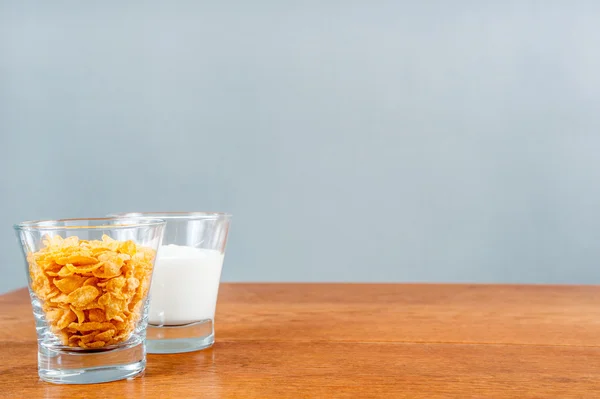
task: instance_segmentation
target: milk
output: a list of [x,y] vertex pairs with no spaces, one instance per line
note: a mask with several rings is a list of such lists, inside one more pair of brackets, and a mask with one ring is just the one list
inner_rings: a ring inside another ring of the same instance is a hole
[[150,292],[149,323],[153,325],[181,325],[206,320],[213,320],[214,316],[224,255],[220,251],[175,245],[167,245],[160,247],[157,256]]

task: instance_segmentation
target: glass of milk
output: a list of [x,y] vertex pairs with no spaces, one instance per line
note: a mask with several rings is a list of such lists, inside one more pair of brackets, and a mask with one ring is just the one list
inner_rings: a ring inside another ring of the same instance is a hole
[[209,348],[214,342],[214,319],[221,273],[231,218],[231,214],[206,212],[149,212],[145,213],[132,213],[110,214],[114,217],[135,218],[146,217],[166,220],[165,234],[158,252],[150,292],[149,322],[147,332],[147,352],[156,354],[188,352]]

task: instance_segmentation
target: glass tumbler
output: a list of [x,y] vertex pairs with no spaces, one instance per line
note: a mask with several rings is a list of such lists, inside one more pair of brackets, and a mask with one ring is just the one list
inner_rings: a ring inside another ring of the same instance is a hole
[[158,252],[156,267],[150,294],[149,325],[147,335],[147,353],[161,354],[187,352],[199,350],[210,347],[214,342],[214,319],[221,273],[231,218],[230,214],[222,213],[196,212],[150,212],[148,213],[127,213],[110,215],[121,217],[144,217],[159,218],[167,221],[163,243]]
[[158,219],[133,219],[100,218],[96,219],[67,219],[24,222],[14,226],[26,261],[28,285],[36,326],[38,345],[38,373],[42,380],[56,383],[73,384],[100,383],[133,377],[145,370],[146,358],[145,343],[148,307],[148,296],[156,255],[164,233],[165,221]]

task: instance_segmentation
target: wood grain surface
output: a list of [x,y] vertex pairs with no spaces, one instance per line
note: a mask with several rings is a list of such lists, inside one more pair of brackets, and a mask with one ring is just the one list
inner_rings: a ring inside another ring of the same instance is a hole
[[0,364],[0,396],[20,398],[90,397],[317,398],[355,398],[600,398],[600,288],[591,286],[428,285],[416,284],[221,284],[216,322],[216,345],[208,350],[178,355],[149,355],[145,375],[132,380],[93,385],[64,386],[45,383],[38,379],[36,367],[37,352],[32,312],[27,293],[22,290],[0,296],[0,346],[2,357]]

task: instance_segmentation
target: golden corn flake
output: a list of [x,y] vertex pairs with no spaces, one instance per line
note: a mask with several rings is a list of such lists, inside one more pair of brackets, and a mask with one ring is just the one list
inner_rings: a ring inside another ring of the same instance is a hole
[[66,264],[67,269],[72,273],[74,274],[76,273],[82,275],[89,276],[93,276],[92,272],[102,266],[102,265],[101,261],[91,266],[85,267],[77,267],[72,264]]
[[72,311],[76,314],[79,325],[85,321],[85,315],[84,311],[73,307],[74,306],[70,306],[71,311]]
[[96,331],[100,330],[103,331],[109,329],[114,328],[113,324],[106,322],[100,323],[102,322],[85,322],[80,324],[76,323],[70,323],[68,326],[69,329],[76,331],[85,332]]
[[107,342],[110,341],[115,334],[116,330],[112,329],[104,332],[100,333],[95,336],[95,340],[98,341],[103,341]]
[[63,315],[64,314],[64,310],[59,308],[50,308],[46,313],[46,317],[48,321],[53,322],[60,319]]
[[88,320],[92,322],[101,322],[106,321],[105,313],[103,310],[99,309],[90,309],[88,312]]
[[89,286],[87,285],[95,286],[98,282],[98,278],[94,277],[90,277],[86,279],[83,285],[84,286]]
[[97,301],[94,301],[81,308],[83,310],[100,309],[104,309],[104,307],[98,304]]
[[82,286],[78,288],[69,294],[67,299],[69,303],[76,307],[82,307],[88,304],[98,297],[100,293],[99,289],[93,286],[87,285],[89,286]]
[[62,257],[56,260],[56,264],[61,265],[71,264],[75,266],[83,266],[96,264],[99,261],[95,258],[90,256],[74,254],[67,257]]
[[60,294],[56,296],[48,297],[50,302],[55,303],[67,303],[68,301],[68,295],[63,293]]
[[57,321],[56,326],[57,328],[61,330],[67,327],[74,322],[77,318],[77,317],[74,312],[73,312],[69,309],[63,313],[62,317]]
[[90,342],[94,339],[97,334],[98,333],[94,331],[94,332],[84,335],[73,335],[68,338],[69,342],[81,342],[86,343]]
[[85,282],[86,278],[82,276],[74,275],[59,279],[54,279],[53,283],[60,291],[66,294],[69,294],[74,291],[81,286]]
[[70,270],[67,266],[65,266],[61,268],[61,270],[56,274],[60,277],[64,277],[71,276],[74,274],[74,271]]
[[104,261],[102,266],[98,268],[93,271],[93,275],[98,278],[110,279],[110,278],[119,276],[121,273],[121,267],[123,266],[118,264],[112,261]]
[[59,236],[47,236],[43,238],[44,247],[37,252],[28,254],[28,259],[32,290],[42,302],[42,308],[52,331],[60,338],[64,345],[86,348],[100,348],[120,343],[128,339],[140,318],[143,301],[149,288],[155,251],[149,248],[138,246],[132,241],[116,241],[105,235],[100,240],[88,241],[72,236],[65,239]]
[[132,241],[128,241],[120,243],[119,248],[121,254],[126,254],[131,256],[136,254],[137,250],[137,248],[134,242]]

